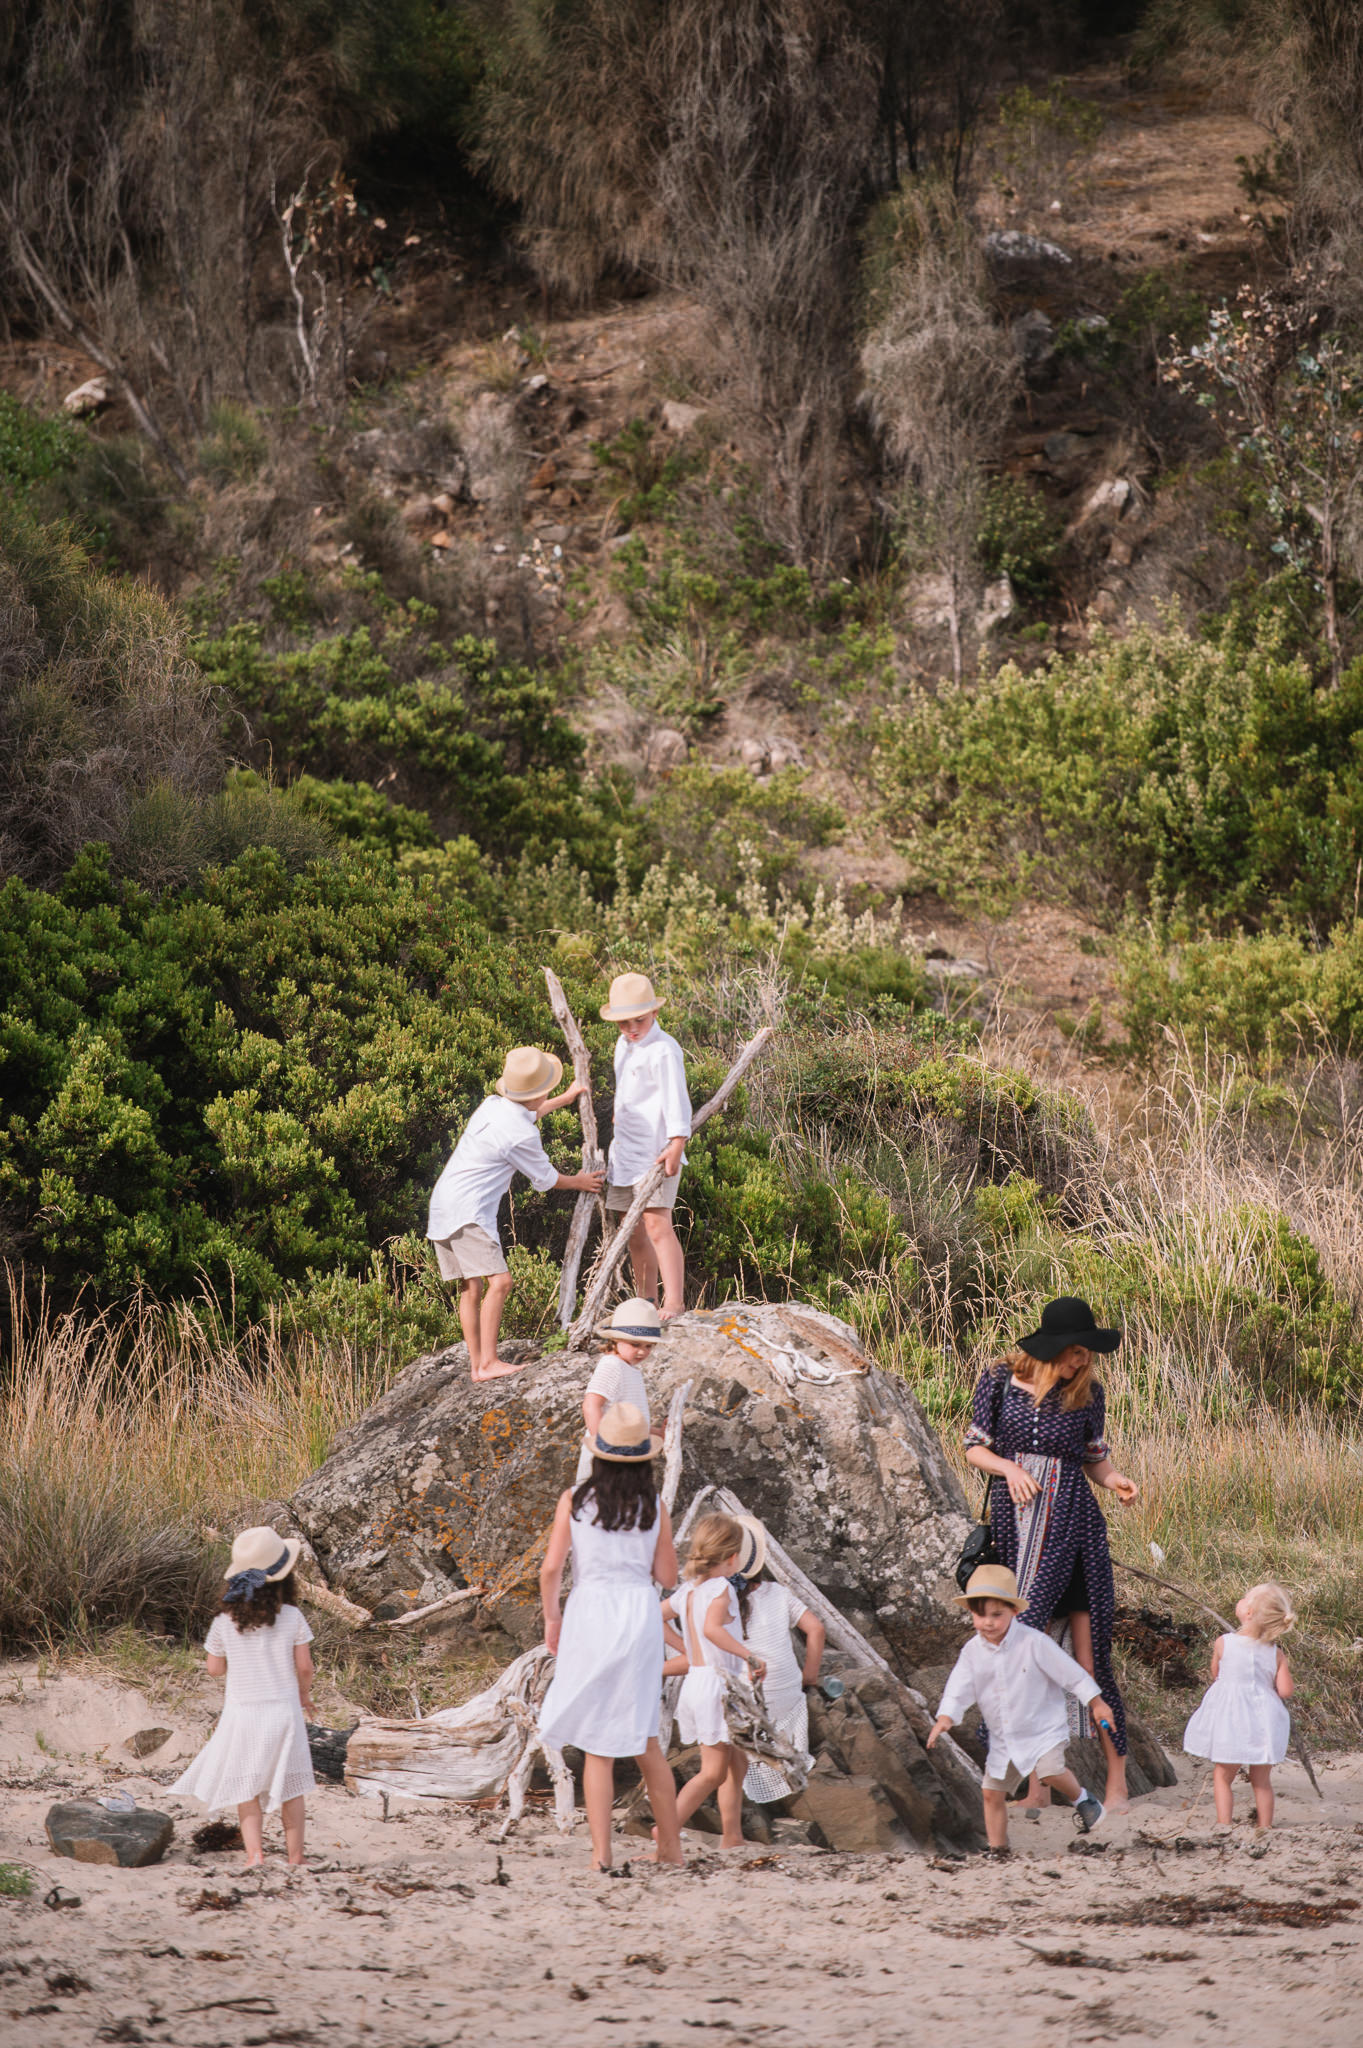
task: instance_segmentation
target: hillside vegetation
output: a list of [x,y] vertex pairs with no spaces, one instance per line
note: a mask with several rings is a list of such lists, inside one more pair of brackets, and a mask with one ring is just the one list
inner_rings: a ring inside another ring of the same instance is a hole
[[[1343,1684],[1359,1475],[1351,1432],[1363,1383],[1363,1270],[1355,1240],[1363,987],[1363,304],[1357,292],[1363,47],[1343,5],[1146,7],[1117,45],[1083,7],[682,0],[417,0],[96,7],[26,0],[0,30],[0,280],[10,321],[0,359],[0,1255],[8,1274],[1,1562],[16,1586],[50,1547],[48,1588],[0,1609],[6,1642],[137,1619],[118,1560],[155,1559],[159,1623],[188,1626],[202,1598],[202,1524],[284,1492],[414,1349],[458,1334],[421,1234],[427,1188],[510,1044],[555,1037],[540,968],[562,976],[605,1088],[613,1034],[595,1015],[610,974],[645,966],[663,988],[700,1097],[758,1022],[779,1021],[775,1050],[692,1150],[682,1206],[693,1298],[800,1293],[852,1321],[952,1438],[980,1360],[1057,1291],[1088,1295],[1129,1332],[1111,1393],[1147,1502],[1120,1533],[1133,1561],[1151,1540],[1222,1599],[1270,1569],[1302,1590],[1324,1688]],[[1047,909],[1101,974],[1101,1000],[1059,1012],[997,982],[992,951],[1021,916]],[[512,1199],[513,1333],[551,1342],[567,1204],[518,1191]],[[114,1543],[53,1544],[49,1501]],[[547,1137],[564,1168],[578,1163],[577,1118],[558,1115]],[[953,958],[938,929],[970,931],[986,962]]]

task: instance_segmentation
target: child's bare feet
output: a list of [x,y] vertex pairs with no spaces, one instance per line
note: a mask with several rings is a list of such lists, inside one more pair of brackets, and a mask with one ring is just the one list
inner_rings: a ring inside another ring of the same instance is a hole
[[523,1369],[524,1361],[518,1363],[494,1360],[477,1370],[472,1372],[471,1377],[475,1383],[515,1374]]
[[661,1323],[665,1324],[685,1314],[684,1305],[669,1305],[665,1302],[659,1312],[659,1319]]

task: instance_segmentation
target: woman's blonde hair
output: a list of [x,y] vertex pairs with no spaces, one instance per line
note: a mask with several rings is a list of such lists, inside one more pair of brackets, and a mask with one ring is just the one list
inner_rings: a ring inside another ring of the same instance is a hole
[[1246,1596],[1259,1623],[1259,1639],[1270,1644],[1276,1643],[1294,1624],[1296,1618],[1288,1592],[1275,1582],[1264,1582],[1251,1588]]
[[704,1580],[717,1575],[720,1566],[740,1550],[743,1539],[743,1529],[733,1517],[719,1512],[700,1517],[690,1540],[684,1574],[687,1579]]
[[1061,1385],[1059,1405],[1063,1412],[1086,1408],[1091,1402],[1096,1361],[1095,1354],[1089,1353],[1086,1365],[1068,1381],[1063,1381],[1057,1370],[1057,1360],[1039,1361],[1021,1349],[1013,1349],[999,1362],[1028,1387],[1037,1406],[1041,1404],[1053,1386]]

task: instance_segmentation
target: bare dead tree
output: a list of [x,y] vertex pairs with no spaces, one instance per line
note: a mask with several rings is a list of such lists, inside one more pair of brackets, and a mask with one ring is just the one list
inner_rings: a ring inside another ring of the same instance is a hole
[[990,314],[979,239],[945,185],[907,188],[887,209],[890,244],[876,313],[861,352],[866,400],[897,482],[906,550],[943,576],[954,673],[959,681],[963,667],[962,623],[977,576],[977,544],[987,463],[996,451],[1021,377],[1012,341]]

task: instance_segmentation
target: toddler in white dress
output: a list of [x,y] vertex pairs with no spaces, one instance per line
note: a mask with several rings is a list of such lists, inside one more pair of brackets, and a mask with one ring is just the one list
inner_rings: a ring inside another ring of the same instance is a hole
[[618,1305],[609,1324],[598,1328],[596,1334],[611,1341],[611,1349],[598,1358],[584,1394],[583,1413],[586,1430],[574,1484],[581,1484],[590,1476],[593,1443],[606,1409],[614,1403],[627,1402],[639,1410],[648,1423],[650,1411],[647,1389],[641,1367],[654,1347],[662,1341],[663,1331],[656,1306],[638,1297]]
[[[657,1496],[653,1463],[663,1446],[637,1407],[619,1402],[606,1409],[593,1439],[590,1477],[560,1497],[540,1577],[546,1645],[556,1656],[555,1673],[540,1711],[539,1728],[543,1742],[558,1749],[570,1745],[584,1752],[583,1790],[596,1871],[612,1873],[611,1828],[615,1758],[629,1755],[637,1760],[657,1823],[658,1862],[682,1862],[673,1777],[658,1742],[664,1637],[657,1587],[674,1582],[676,1561],[668,1509]],[[563,1614],[559,1606],[563,1570],[571,1554],[574,1582]]]
[[700,1768],[677,1796],[678,1819],[683,1826],[711,1793],[716,1794],[722,1826],[722,1847],[742,1847],[742,1795],[747,1759],[730,1740],[725,1711],[725,1676],[747,1672],[755,1682],[765,1677],[766,1662],[743,1642],[738,1596],[729,1579],[738,1570],[746,1532],[734,1517],[713,1513],[698,1520],[689,1549],[684,1582],[662,1608],[663,1616],[679,1623],[688,1663],[677,1704],[676,1725],[682,1742],[700,1746]]
[[[802,1751],[809,1751],[809,1719],[806,1689],[817,1684],[826,1642],[825,1626],[788,1587],[766,1576],[767,1531],[757,1518],[745,1515],[737,1518],[745,1536],[735,1579],[744,1641],[766,1662],[762,1696],[775,1729]],[[792,1789],[779,1766],[760,1760],[749,1761],[743,1785],[744,1796],[755,1804],[769,1804],[789,1797]],[[797,1659],[792,1644],[792,1629],[798,1629],[806,1640],[803,1662]]]
[[1211,1652],[1212,1685],[1185,1726],[1184,1751],[1213,1761],[1215,1811],[1219,1824],[1230,1824],[1233,1816],[1233,1785],[1240,1768],[1247,1769],[1254,1792],[1258,1826],[1271,1827],[1274,1814],[1271,1768],[1285,1758],[1290,1738],[1290,1716],[1285,1703],[1294,1689],[1288,1662],[1278,1643],[1295,1620],[1289,1597],[1281,1587],[1270,1582],[1254,1586],[1235,1606],[1239,1632],[1220,1636]]
[[226,1675],[224,1710],[209,1742],[170,1789],[199,1800],[211,1810],[236,1805],[248,1866],[263,1864],[263,1813],[280,1809],[290,1864],[304,1863],[305,1794],[315,1785],[305,1717],[312,1713],[312,1632],[296,1604],[293,1574],[301,1544],[281,1538],[271,1527],[244,1530],[234,1541],[221,1610],[206,1636],[207,1668],[211,1676]]

